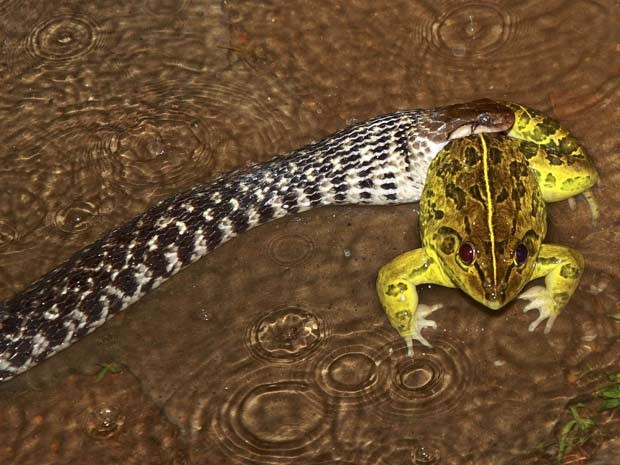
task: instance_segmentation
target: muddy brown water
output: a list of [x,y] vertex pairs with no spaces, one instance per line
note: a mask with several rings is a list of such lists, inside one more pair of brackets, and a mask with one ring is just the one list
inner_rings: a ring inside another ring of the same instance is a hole
[[[7,298],[93,240],[161,198],[239,166],[305,145],[349,124],[378,114],[487,97],[526,103],[558,118],[582,141],[602,173],[596,192],[603,214],[595,227],[582,200],[573,211],[566,202],[550,205],[549,240],[571,246],[584,253],[587,266],[580,287],[548,336],[526,331],[533,314],[522,314],[523,302],[514,302],[498,313],[488,312],[459,291],[432,287],[420,290],[424,303],[444,302],[445,308],[433,315],[439,329],[426,333],[434,348],[416,347],[416,358],[406,358],[404,344],[386,321],[373,289],[377,270],[394,256],[419,245],[416,206],[324,208],[280,220],[244,234],[184,271],[88,337],[39,366],[0,386],[0,465],[9,464],[395,464],[553,464],[556,460],[563,427],[573,418],[568,408],[582,402],[579,412],[597,420],[585,443],[574,448],[564,463],[620,465],[620,422],[618,412],[599,413],[596,393],[608,373],[620,372],[620,325],[611,316],[620,312],[620,135],[620,3],[613,1],[494,2],[490,1],[233,1],[181,0],[129,2],[106,0],[96,2],[0,0],[0,298]],[[99,378],[104,365],[115,368]]]

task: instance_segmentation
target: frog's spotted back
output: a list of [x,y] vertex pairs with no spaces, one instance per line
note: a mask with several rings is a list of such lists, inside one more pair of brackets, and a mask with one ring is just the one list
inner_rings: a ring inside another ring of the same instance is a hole
[[[456,140],[439,153],[431,165],[421,203],[420,227],[424,244],[446,268],[446,273],[456,285],[487,307],[498,308],[514,298],[528,281],[535,263],[536,255],[546,231],[545,207],[540,189],[523,155],[519,150],[519,142],[506,136],[484,136],[480,135]],[[462,257],[457,248],[464,243],[471,244],[473,257]],[[526,259],[519,264],[514,258],[518,246],[527,247]]]

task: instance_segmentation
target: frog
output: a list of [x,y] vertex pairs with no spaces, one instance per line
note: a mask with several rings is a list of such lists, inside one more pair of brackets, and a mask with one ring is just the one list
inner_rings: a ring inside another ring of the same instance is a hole
[[[430,305],[420,303],[416,287],[429,284],[459,289],[491,311],[499,310],[515,299],[525,300],[524,312],[538,310],[538,316],[528,325],[530,333],[545,321],[544,334],[550,332],[557,318],[575,292],[584,270],[584,258],[578,251],[566,246],[544,242],[547,230],[547,203],[570,200],[581,194],[588,201],[593,223],[598,219],[599,209],[591,190],[600,179],[591,159],[573,134],[553,118],[524,105],[503,101],[515,114],[514,125],[504,133],[472,135],[452,141],[437,154],[428,168],[420,201],[419,224],[421,247],[404,253],[382,267],[378,274],[376,287],[380,302],[390,322],[405,342],[408,355],[413,355],[414,340],[428,347],[432,346],[422,333],[425,328],[437,328],[436,322],[427,317],[442,307],[441,303]],[[544,277],[544,285],[535,285],[525,290],[526,284]]]

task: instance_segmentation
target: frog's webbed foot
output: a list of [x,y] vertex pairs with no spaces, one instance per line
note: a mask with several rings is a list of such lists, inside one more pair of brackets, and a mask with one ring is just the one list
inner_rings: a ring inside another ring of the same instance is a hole
[[539,310],[539,315],[529,326],[528,330],[532,332],[546,319],[547,321],[545,325],[544,333],[548,335],[559,313],[557,308],[557,304],[554,300],[551,294],[545,286],[533,286],[518,296],[518,299],[529,300],[529,303],[524,307],[523,312],[527,312],[533,310]]
[[411,318],[408,331],[401,333],[401,336],[405,341],[407,348],[407,356],[413,356],[413,342],[415,339],[427,347],[433,347],[421,333],[422,329],[429,327],[435,329],[437,326],[436,321],[425,318],[429,315],[443,306],[442,304],[427,305],[423,304],[419,304],[416,310],[413,318]]
[[517,298],[530,301],[524,308],[524,312],[535,309],[539,309],[539,316],[529,325],[529,331],[534,331],[540,323],[547,319],[544,333],[549,333],[557,317],[576,290],[584,267],[583,257],[580,253],[567,247],[551,244],[542,244],[532,275],[531,281],[545,276],[545,286],[534,286],[528,289]]

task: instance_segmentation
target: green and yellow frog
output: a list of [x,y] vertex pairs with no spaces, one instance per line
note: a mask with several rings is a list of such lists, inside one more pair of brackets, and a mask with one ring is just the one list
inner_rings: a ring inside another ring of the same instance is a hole
[[[567,199],[581,193],[588,199],[594,221],[598,216],[598,210],[590,189],[599,178],[591,161],[575,138],[556,121],[534,110],[521,105],[508,103],[515,114],[515,122],[508,134],[482,134],[454,140],[439,153],[430,165],[421,199],[419,220],[422,247],[399,256],[380,270],[377,282],[378,295],[392,325],[406,342],[409,354],[413,354],[413,339],[430,346],[420,331],[427,327],[436,327],[436,323],[426,317],[442,306],[419,304],[416,285],[435,284],[459,289],[490,309],[499,309],[515,298],[529,300],[523,311],[539,309],[539,316],[528,326],[531,332],[546,319],[545,333],[549,332],[558,315],[577,288],[584,266],[582,254],[568,247],[543,243],[546,232],[546,203]],[[545,286],[534,286],[521,293],[527,282],[545,277]]]

